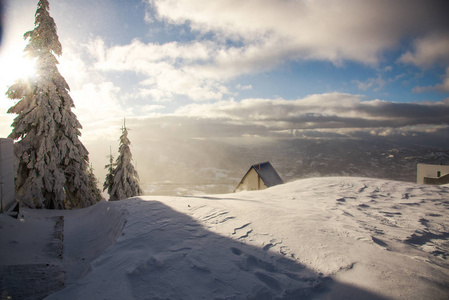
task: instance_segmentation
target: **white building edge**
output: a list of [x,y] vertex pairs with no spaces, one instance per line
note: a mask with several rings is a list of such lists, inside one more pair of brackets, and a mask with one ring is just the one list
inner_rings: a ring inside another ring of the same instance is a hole
[[0,138],[0,212],[9,211],[13,206],[17,204],[15,200],[14,171],[14,163],[13,140],[5,138]]
[[421,164],[417,164],[417,184],[432,184],[436,185],[449,183],[449,165],[445,165]]

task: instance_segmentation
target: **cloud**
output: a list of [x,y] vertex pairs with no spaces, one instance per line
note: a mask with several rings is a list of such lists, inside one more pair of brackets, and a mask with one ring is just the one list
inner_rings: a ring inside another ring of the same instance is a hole
[[64,49],[63,54],[59,59],[60,63],[58,67],[61,74],[69,84],[70,88],[70,93],[75,105],[74,111],[83,127],[82,134],[83,132],[82,141],[97,140],[99,137],[116,139],[116,134],[110,129],[112,125],[126,117],[132,117],[138,115],[144,111],[143,105],[128,105],[126,98],[123,95],[121,88],[105,77],[102,73],[97,70],[91,62],[92,51],[96,51],[97,55],[102,55],[105,51],[104,44],[98,41],[95,48],[90,44],[80,44],[73,40],[67,39],[63,41]]
[[430,34],[424,37],[419,38],[414,41],[414,51],[408,51],[401,56],[397,61],[408,64],[412,64],[421,67],[427,68],[437,63],[449,64],[449,36],[446,31],[446,34]]
[[[368,64],[377,64],[383,51],[395,48],[404,36],[418,32],[425,32],[443,30],[447,31],[448,25],[441,1],[424,2],[420,1],[355,1],[345,1],[344,5],[334,1],[289,1],[267,0],[255,1],[221,0],[207,2],[198,0],[154,0],[149,1],[155,8],[159,19],[180,25],[188,23],[193,29],[203,33],[214,32],[218,38],[240,41],[247,45],[257,45],[266,53],[270,50],[270,59],[276,61],[280,56],[289,59],[307,59],[331,61],[339,65],[344,59]],[[278,45],[275,49],[269,45]]]
[[383,88],[387,82],[385,79],[383,79],[381,75],[379,75],[376,77],[370,78],[365,81],[354,80],[353,82],[356,83],[359,89],[365,91],[369,89],[373,88],[374,91],[377,91]]
[[[139,85],[143,87],[136,95],[145,96],[156,102],[167,102],[174,99],[176,95],[183,95],[195,101],[221,100],[226,96],[231,94],[225,84],[229,80],[241,75],[273,68],[281,60],[281,56],[274,62],[269,59],[270,52],[253,45],[238,47],[211,41],[194,41],[185,43],[173,42],[163,44],[151,43],[144,43],[138,40],[134,40],[128,45],[113,46],[108,48],[100,38],[96,38],[87,45],[87,49],[95,61],[94,66],[96,70],[105,74],[109,72],[131,72],[142,76]],[[274,50],[278,48],[276,44],[262,46]],[[243,86],[239,85],[238,89],[250,89],[251,85]]]
[[197,42],[183,43],[173,42],[162,44],[149,43],[145,44],[138,40],[133,40],[131,44],[106,48],[103,41],[96,39],[91,42],[89,48],[96,60],[95,67],[98,71],[107,72],[115,71],[128,72],[133,72],[142,76],[139,84],[145,87],[139,91],[144,95],[154,97],[150,99],[159,102],[171,101],[175,95],[185,95],[194,101],[215,100],[220,100],[224,95],[229,93],[227,89],[221,82],[219,76],[213,74],[204,65],[210,63],[217,49],[215,44],[208,42]]
[[413,92],[419,93],[433,91],[441,92],[445,93],[449,92],[449,35],[446,31],[445,34],[433,33],[417,39],[414,42],[414,51],[407,51],[397,60],[402,63],[415,65],[419,67],[427,69],[437,64],[440,64],[448,66],[445,74],[442,79],[442,83],[431,86],[417,86],[413,88]]
[[169,102],[171,101],[173,96],[172,92],[154,88],[139,88],[137,93],[136,93],[129,95],[133,98],[151,99],[153,102],[160,103]]
[[144,105],[141,109],[144,114],[148,115],[148,113],[153,113],[155,111],[159,111],[157,110],[163,109],[166,107],[162,105]]
[[[307,137],[332,138],[339,137],[388,136],[420,134],[421,135],[448,127],[449,113],[449,100],[425,103],[395,103],[379,100],[365,100],[362,96],[339,93],[328,93],[326,94],[317,94],[294,100],[276,99],[246,99],[242,101],[221,101],[214,103],[194,103],[186,105],[180,108],[173,114],[157,114],[158,110],[163,109],[162,105],[150,105],[144,108],[149,115],[127,117],[127,123],[133,130],[133,139],[143,145],[162,142],[176,144],[175,140],[204,139],[230,139],[267,138],[272,140],[277,137]],[[109,121],[109,128],[116,128],[114,134],[110,135],[110,140],[116,140],[117,132],[121,118]]]
[[251,84],[247,85],[245,85],[237,84],[236,87],[239,90],[251,90],[253,88]]
[[[398,61],[422,67],[439,60],[446,61],[449,23],[442,9],[443,2],[436,0],[424,3],[420,1],[363,1],[349,0],[343,5],[334,1],[306,1],[268,0],[254,1],[220,0],[209,2],[197,0],[148,0],[147,15],[151,15],[151,22],[160,21],[183,28],[188,25],[195,36],[195,40],[184,42],[169,42],[164,44],[146,43],[136,40],[128,45],[107,48],[101,42],[96,68],[105,71],[132,71],[145,77],[140,83],[154,102],[166,102],[179,96],[185,96],[195,101],[220,101],[232,95],[226,85],[228,81],[243,75],[258,73],[272,69],[289,61],[329,61],[338,66],[350,61],[378,67],[387,51],[396,50],[408,37],[418,35],[423,37],[413,42],[414,50],[402,54]],[[361,90],[373,89],[377,91],[385,86],[386,80],[379,76],[362,81],[354,81]],[[436,89],[445,89],[443,84]],[[390,65],[385,71],[392,70]]]
[[90,48],[92,53],[96,55],[99,61],[97,65],[99,68],[119,70],[134,70],[144,74],[151,71],[148,67],[153,63],[161,62],[165,62],[176,65],[184,65],[188,63],[208,60],[210,57],[210,52],[214,50],[213,45],[206,42],[193,42],[185,44],[176,42],[171,42],[163,44],[150,43],[146,44],[135,38],[129,45],[115,46],[105,50],[104,42],[100,39],[96,39],[91,42]]
[[[183,42],[145,43],[137,39],[128,44],[108,47],[100,38],[92,40],[88,48],[95,61],[94,68],[104,74],[117,72],[137,74],[140,87],[132,96],[158,103],[167,102],[184,97],[194,101],[219,101],[234,96],[226,86],[229,81],[240,76],[268,71],[291,60],[301,61],[306,60],[330,61],[336,65],[342,65],[346,61],[352,61],[376,67],[381,62],[386,51],[397,49],[406,37],[419,33],[423,36],[445,36],[449,24],[437,1],[431,1],[434,5],[417,1],[348,1],[344,6],[334,1],[279,1],[271,0],[253,1],[221,0],[210,2],[195,0],[147,0],[146,22],[162,22],[177,26],[182,29],[187,25],[193,34],[192,39]],[[405,53],[399,61],[423,64],[424,46],[433,41],[429,39],[414,43],[416,51]],[[381,76],[355,82],[362,91],[371,88],[377,91],[387,83]],[[443,43],[437,52],[442,55]],[[236,90],[244,90],[240,85]]]
[[208,104],[192,104],[179,108],[174,115],[205,119],[218,119],[225,123],[266,127],[269,130],[316,129],[331,128],[359,128],[398,127],[428,124],[435,125],[446,124],[449,119],[449,106],[447,101],[432,103],[396,103],[378,100],[364,101],[361,96],[341,93],[314,94],[298,100],[270,99],[246,99],[240,102],[230,101],[224,101]]
[[439,84],[432,86],[418,86],[413,88],[413,92],[419,93],[431,91],[435,91],[445,93],[449,93],[449,67],[448,67],[444,76],[441,84]]

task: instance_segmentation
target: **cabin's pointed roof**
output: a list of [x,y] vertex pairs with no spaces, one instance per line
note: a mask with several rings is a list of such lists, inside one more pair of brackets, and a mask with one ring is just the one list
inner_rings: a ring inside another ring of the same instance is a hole
[[250,169],[252,168],[256,171],[267,187],[271,187],[279,184],[283,184],[284,182],[273,167],[270,162],[263,162],[265,163],[261,163],[252,165]]

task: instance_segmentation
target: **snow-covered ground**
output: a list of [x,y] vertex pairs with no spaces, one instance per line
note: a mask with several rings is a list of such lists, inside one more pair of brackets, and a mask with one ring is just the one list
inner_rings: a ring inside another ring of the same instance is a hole
[[19,221],[6,216],[0,216],[0,247],[1,297],[37,299],[49,294],[48,299],[321,299],[449,299],[449,187],[424,186],[408,183],[373,179],[344,177],[331,177],[300,180],[261,191],[231,194],[184,197],[157,196],[134,198],[117,202],[101,202],[92,207],[73,211],[22,210]]

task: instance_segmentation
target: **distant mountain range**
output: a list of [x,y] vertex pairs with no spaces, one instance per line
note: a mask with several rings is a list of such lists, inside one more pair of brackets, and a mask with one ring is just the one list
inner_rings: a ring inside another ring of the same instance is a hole
[[334,176],[355,176],[387,179],[410,182],[416,182],[416,167],[417,163],[442,164],[449,164],[449,148],[422,145],[384,140],[374,140],[326,138],[312,139],[296,138],[298,139],[255,139],[253,143],[247,141],[243,142],[234,139],[200,140],[179,140],[176,147],[160,145],[153,151],[164,154],[155,160],[153,156],[147,155],[148,161],[143,163],[151,168],[151,173],[143,175],[141,181],[146,194],[177,195],[186,195],[202,193],[231,193],[251,165],[259,162],[270,161],[286,183],[303,178]]
[[441,164],[449,164],[449,149],[433,148],[429,148],[421,146],[402,146],[388,143],[378,144],[357,140],[321,140],[319,141],[291,141],[294,147],[286,152],[282,157],[278,170],[283,174],[286,181],[298,178],[320,177],[325,176],[357,176],[378,178],[412,182],[416,182],[416,166],[418,163]]

